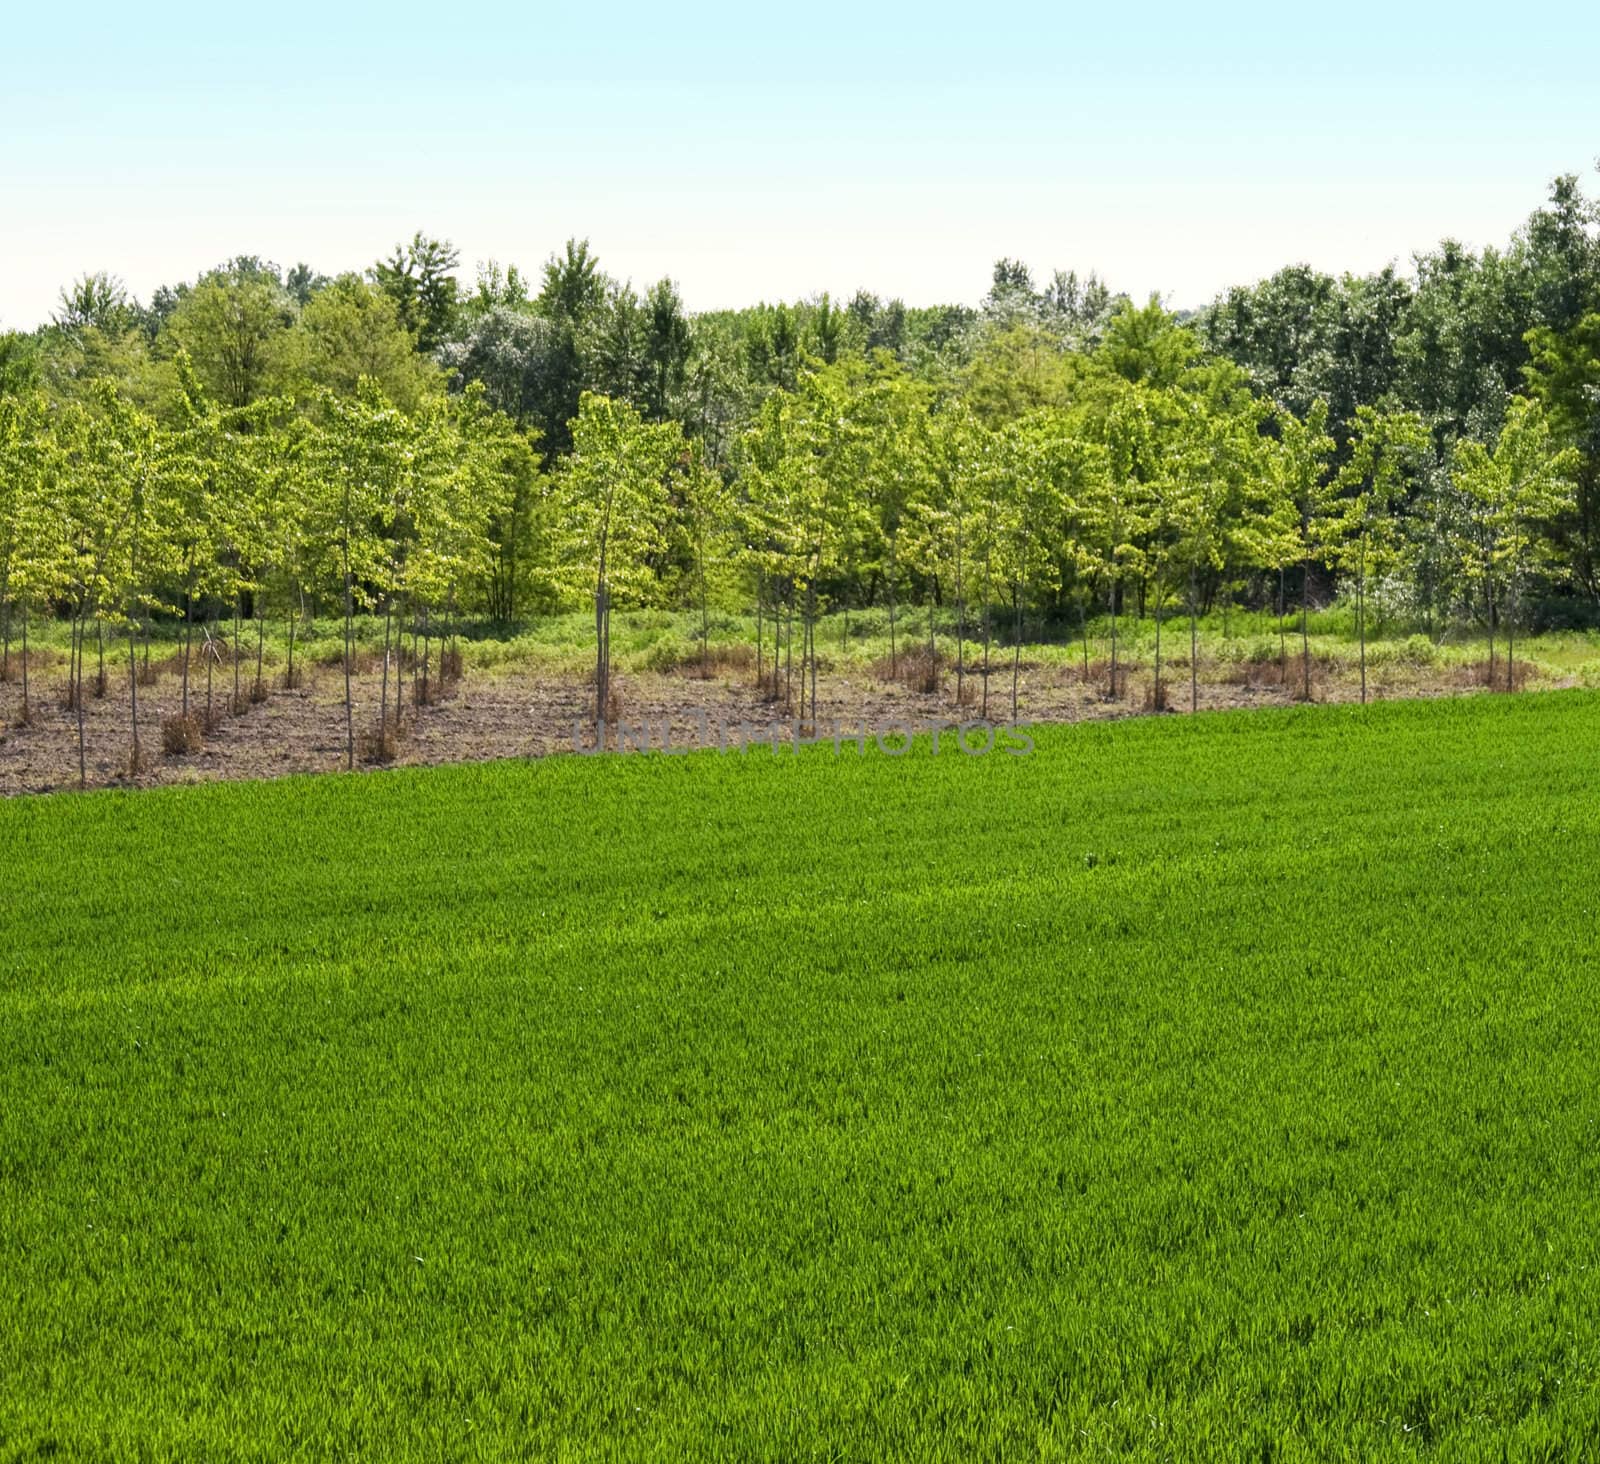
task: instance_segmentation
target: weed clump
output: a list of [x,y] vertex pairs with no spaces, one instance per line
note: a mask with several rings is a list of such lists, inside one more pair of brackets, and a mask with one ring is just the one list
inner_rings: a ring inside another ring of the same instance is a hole
[[898,654],[895,658],[881,657],[872,664],[873,673],[879,680],[897,682],[921,694],[929,695],[936,694],[940,689],[947,658],[944,654],[925,645],[917,645]]
[[176,715],[165,718],[161,724],[162,747],[165,753],[172,756],[188,755],[201,751],[204,744],[204,730],[201,717],[193,714],[186,716]]
[[385,725],[367,730],[359,738],[359,751],[362,762],[371,765],[386,765],[394,762],[398,754],[398,738],[393,726]]

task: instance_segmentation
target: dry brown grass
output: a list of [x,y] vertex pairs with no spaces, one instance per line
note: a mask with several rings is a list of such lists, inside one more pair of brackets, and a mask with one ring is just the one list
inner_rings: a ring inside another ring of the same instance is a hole
[[385,765],[393,762],[399,754],[399,738],[393,724],[384,723],[360,733],[358,740],[358,756],[363,763],[371,765]]
[[922,643],[909,646],[893,658],[881,657],[871,664],[872,673],[880,681],[899,683],[920,694],[935,695],[941,688],[944,674],[950,663],[945,654]]
[[1465,688],[1480,687],[1492,690],[1523,690],[1530,681],[1539,677],[1538,667],[1520,659],[1509,670],[1505,657],[1498,655],[1491,661],[1487,658],[1456,667],[1450,680],[1454,686]]
[[[353,675],[365,676],[381,670],[384,658],[382,652],[352,647],[351,660],[351,670]],[[337,645],[320,651],[311,659],[318,668],[344,670],[345,657],[342,645]]]
[[1158,685],[1153,682],[1147,686],[1144,692],[1142,705],[1145,713],[1164,712],[1171,710],[1173,706],[1173,696],[1170,682],[1164,680]]
[[204,745],[204,730],[201,718],[193,713],[188,716],[175,715],[163,719],[161,726],[162,747],[165,753],[173,757],[200,752]]
[[[1321,660],[1315,656],[1307,657],[1303,654],[1292,657],[1288,664],[1285,685],[1291,700],[1302,703],[1323,701],[1327,699],[1332,667],[1331,661]],[[1309,658],[1309,677],[1306,671]]]
[[1134,668],[1130,663],[1119,660],[1114,675],[1109,659],[1101,662],[1091,662],[1090,686],[1098,687],[1101,699],[1109,702],[1126,700],[1129,694],[1131,673]]
[[710,644],[703,653],[698,646],[687,648],[674,658],[670,668],[687,678],[707,680],[733,672],[747,671],[755,665],[755,652],[752,646],[737,644]]

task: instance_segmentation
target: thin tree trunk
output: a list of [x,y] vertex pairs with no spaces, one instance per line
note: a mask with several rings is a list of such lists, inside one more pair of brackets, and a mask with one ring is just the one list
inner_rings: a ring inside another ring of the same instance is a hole
[[80,694],[77,681],[78,655],[78,613],[75,606],[69,633],[69,666],[67,696],[68,709],[75,711]]
[[395,676],[396,700],[394,705],[396,734],[400,733],[403,722],[403,690],[404,686],[403,661],[404,615],[397,616],[395,634]]
[[709,680],[709,620],[708,601],[703,548],[699,554],[699,572],[702,654],[702,680]]
[[1114,576],[1108,583],[1108,608],[1111,624],[1110,681],[1107,698],[1115,700],[1117,693],[1118,650],[1117,629],[1117,586]]
[[1309,612],[1309,573],[1310,563],[1308,558],[1302,563],[1302,613],[1301,617],[1303,676],[1303,699],[1308,703],[1311,699],[1308,616]]
[[602,554],[599,573],[595,581],[595,739],[603,735],[599,728],[605,727],[606,672],[611,669],[606,665],[605,642],[605,559]]
[[29,657],[28,636],[29,608],[25,597],[21,606],[22,614],[22,717],[24,724],[31,722],[31,710],[29,690]]
[[991,595],[988,591],[989,587],[986,579],[986,589],[983,620],[984,639],[983,646],[981,713],[983,720],[988,721],[989,684],[991,668],[992,614]]
[[181,715],[186,720],[189,714],[189,673],[192,644],[193,623],[192,618],[192,597],[190,591],[186,590],[185,597],[183,650],[181,664]]
[[755,607],[756,617],[757,680],[756,685],[759,696],[763,687],[764,661],[763,626],[764,576],[759,570]]
[[815,585],[814,581],[808,588],[808,634],[810,657],[811,694],[810,698],[811,716],[814,728],[817,716],[817,670],[816,637],[816,600]]
[[233,651],[233,694],[232,711],[233,715],[239,715],[243,705],[240,690],[241,637],[242,615],[242,592],[236,592],[234,624]]
[[1494,690],[1496,677],[1496,636],[1495,607],[1492,576],[1486,572],[1485,581],[1486,613],[1489,643],[1489,659],[1487,683],[1490,690]]
[[887,589],[889,601],[889,625],[891,644],[891,680],[897,678],[896,610],[896,600],[894,588],[894,570],[892,553]]
[[1508,603],[1507,636],[1508,641],[1507,656],[1507,692],[1515,692],[1515,662],[1514,655],[1517,606],[1518,576],[1519,559],[1513,556]]
[[1161,644],[1163,617],[1163,598],[1161,582],[1158,578],[1155,588],[1156,595],[1154,612],[1155,636],[1153,710],[1159,713],[1162,709],[1161,670]]
[[103,622],[97,615],[96,620],[97,648],[97,680],[95,693],[96,699],[101,699],[106,694],[107,686],[103,629]]
[[1198,709],[1198,646],[1197,623],[1197,591],[1195,566],[1191,565],[1189,604],[1189,616],[1191,635],[1191,714],[1196,713]]
[[392,612],[392,605],[388,596],[385,596],[385,636],[381,679],[380,702],[380,747],[387,737],[387,719],[388,707],[387,694],[389,682],[389,666],[391,642]]
[[793,585],[788,588],[786,608],[784,642],[785,678],[785,712],[792,710],[792,634],[793,612]]
[[[459,623],[455,613],[456,590],[453,583],[447,595],[446,607],[452,652],[457,669],[456,676],[457,680],[462,679],[463,672],[459,647]],[[607,584],[606,627],[607,686],[609,696],[609,674],[610,658],[609,646],[611,609]]]
[[264,692],[263,673],[264,638],[264,605],[259,594],[256,601],[257,617],[258,639],[255,682],[255,687]]
[[1085,597],[1080,595],[1077,599],[1080,622],[1080,636],[1082,653],[1083,675],[1083,683],[1087,687],[1089,676],[1089,646],[1087,634],[1086,608]]
[[347,737],[347,771],[353,771],[354,763],[353,701],[352,680],[353,591],[347,545],[346,547],[344,569],[344,666],[345,714]]
[[286,688],[292,689],[294,685],[294,657],[296,624],[297,616],[291,612],[288,627],[287,664],[285,683]]
[[1366,544],[1363,536],[1361,552],[1360,571],[1358,581],[1358,629],[1360,644],[1360,667],[1361,702],[1364,706],[1367,701],[1367,683],[1365,645],[1366,633],[1365,603],[1366,557]]
[[76,718],[80,777],[79,784],[80,789],[86,788],[86,760],[84,719],[85,715],[82,675],[82,637],[83,633],[81,625],[76,635],[79,643],[77,656],[78,672],[76,695]]
[[1021,587],[1015,587],[1015,636],[1013,652],[1013,670],[1011,694],[1011,723],[1016,724],[1018,713],[1018,694],[1020,663],[1020,652],[1023,630],[1023,601]]
[[1277,612],[1280,637],[1280,686],[1286,678],[1286,631],[1284,623],[1285,609],[1285,567],[1280,563],[1280,575]]
[[964,589],[959,555],[958,551],[957,568],[957,674],[957,703],[958,709],[963,705],[965,666],[964,656],[966,627]]
[[138,700],[138,668],[134,628],[130,621],[128,630],[130,698],[132,739],[132,757],[131,770],[135,775],[140,770],[141,754],[139,735]]
[[[605,664],[605,712],[611,711],[611,585],[609,580],[605,587],[605,611],[600,619],[600,658]],[[440,637],[440,666],[438,670],[438,685],[445,686],[445,654],[443,637]]]

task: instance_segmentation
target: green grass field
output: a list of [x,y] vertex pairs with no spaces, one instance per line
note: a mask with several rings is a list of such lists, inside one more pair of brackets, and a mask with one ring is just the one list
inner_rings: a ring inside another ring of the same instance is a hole
[[1570,692],[1043,728],[1032,756],[769,754],[576,759],[12,801],[0,807],[0,1459],[66,1458],[1164,1458],[1577,1458],[1600,1432],[1600,980],[1600,695]]

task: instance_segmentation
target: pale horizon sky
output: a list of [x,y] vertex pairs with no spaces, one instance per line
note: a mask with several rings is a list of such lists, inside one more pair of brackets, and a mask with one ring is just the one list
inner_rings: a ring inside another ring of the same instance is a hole
[[0,159],[0,328],[29,329],[49,317],[62,285],[87,270],[110,270],[140,298],[243,252],[335,273],[363,269],[419,228],[460,248],[464,283],[490,257],[533,273],[569,236],[588,237],[606,271],[641,287],[667,274],[695,310],[866,289],[913,304],[977,303],[1001,254],[1025,259],[1041,281],[1056,267],[1098,271],[1113,288],[1187,308],[1295,262],[1360,274],[1454,236],[1475,248],[1505,242],[1563,171],[1593,182],[1600,141],[1600,93],[1576,74],[1600,37],[1600,11],[1557,3],[1525,27],[1462,6],[1348,4],[1331,13],[1281,5],[1065,8],[1022,1],[1002,11],[818,3],[793,16],[731,3],[675,11],[618,4],[602,12],[487,3],[431,23],[402,11],[314,8],[298,1],[269,12],[182,5],[73,8],[69,24],[37,5],[9,21],[0,72],[8,97]]

